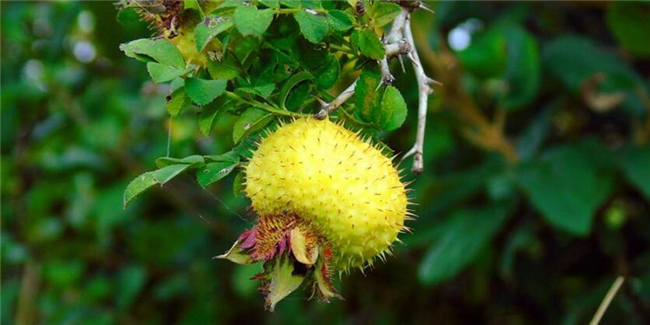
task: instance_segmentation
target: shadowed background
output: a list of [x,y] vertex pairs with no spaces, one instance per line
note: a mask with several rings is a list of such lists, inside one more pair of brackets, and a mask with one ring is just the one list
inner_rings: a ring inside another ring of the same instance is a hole
[[[221,153],[231,149],[233,116],[220,121],[211,137],[202,136],[191,109],[170,122],[163,103],[170,89],[152,83],[143,64],[123,56],[118,44],[151,35],[144,23],[117,14],[112,2],[4,2],[2,6],[2,239],[2,324],[260,324],[426,324],[587,324],[617,275],[626,279],[601,323],[650,324],[650,92],[650,5],[646,2],[430,2],[436,14],[418,12],[414,18],[414,35],[427,73],[444,84],[431,97],[425,148],[425,173],[417,178],[407,173],[419,218],[409,224],[415,233],[403,235],[395,255],[364,274],[356,272],[336,283],[346,300],[325,304],[309,300],[310,290],[299,290],[280,303],[274,313],[263,311],[263,300],[250,277],[259,271],[259,265],[243,266],[210,258],[225,251],[239,233],[253,224],[246,199],[232,194],[233,175],[205,189],[186,175],[140,197],[124,211],[122,194],[130,179],[153,168],[155,159],[168,153],[173,157]],[[406,126],[383,137],[396,152],[405,152],[412,146],[416,123],[417,91],[410,68],[404,77],[395,65],[396,87],[402,91],[410,108]]]

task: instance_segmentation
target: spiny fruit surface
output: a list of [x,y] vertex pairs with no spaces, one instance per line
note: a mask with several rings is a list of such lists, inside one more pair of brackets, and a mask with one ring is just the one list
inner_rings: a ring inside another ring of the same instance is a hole
[[315,230],[323,245],[332,251],[332,266],[340,271],[370,263],[376,255],[383,254],[396,239],[399,232],[403,229],[408,204],[404,185],[391,161],[372,145],[362,140],[354,133],[330,121],[304,118],[283,126],[262,140],[246,168],[246,193],[252,201],[252,207],[259,216],[295,216]]

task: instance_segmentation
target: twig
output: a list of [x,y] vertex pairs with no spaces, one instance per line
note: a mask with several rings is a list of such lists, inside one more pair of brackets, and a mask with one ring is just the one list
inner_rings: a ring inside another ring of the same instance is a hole
[[328,103],[319,99],[318,100],[321,105],[321,110],[314,116],[318,119],[323,119],[330,113],[335,110],[351,97],[354,95],[354,90],[356,86],[358,79],[357,79],[347,88],[334,99]]
[[624,282],[624,278],[622,276],[618,276],[617,278],[607,293],[605,297],[601,303],[596,313],[592,319],[589,325],[595,325],[599,324],[599,323],[612,300]]
[[429,85],[436,82],[434,80],[426,76],[415,46],[410,24],[410,16],[407,16],[404,31],[404,35],[406,39],[411,45],[411,50],[409,53],[409,59],[411,60],[417,79],[419,92],[418,103],[418,122],[416,136],[416,140],[414,146],[404,157],[407,157],[413,154],[414,158],[413,165],[411,171],[416,174],[423,172],[423,150],[428,104],[428,95],[434,91]]

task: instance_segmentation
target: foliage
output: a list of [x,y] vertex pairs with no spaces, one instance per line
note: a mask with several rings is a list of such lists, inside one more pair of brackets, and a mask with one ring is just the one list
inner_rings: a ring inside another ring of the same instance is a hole
[[[251,278],[261,266],[235,266],[209,259],[225,251],[239,232],[250,227],[239,171],[261,131],[291,117],[318,112],[317,97],[329,102],[361,74],[356,94],[331,116],[402,153],[411,149],[417,125],[417,84],[409,66],[402,75],[398,62],[391,63],[395,84],[378,88],[380,72],[374,61],[384,55],[380,37],[396,15],[396,3],[367,2],[363,16],[348,2],[264,0],[242,7],[238,1],[224,1],[221,7],[207,8],[199,1],[185,3],[190,42],[153,38],[134,10],[121,11],[116,22],[114,5],[106,2],[2,2],[2,323],[37,321],[41,323],[300,323],[304,322],[586,324],[617,274],[627,278],[601,323],[620,320],[630,324],[650,324],[650,167],[650,106],[647,39],[647,3],[518,3],[450,2],[430,3],[436,13],[416,12],[412,27],[426,73],[442,83],[430,98],[422,176],[408,175],[418,217],[393,257],[365,275],[356,273],[338,284],[347,300],[323,304],[307,300],[309,292],[280,304],[274,314],[265,313]],[[470,37],[468,47],[460,46],[452,36]]]

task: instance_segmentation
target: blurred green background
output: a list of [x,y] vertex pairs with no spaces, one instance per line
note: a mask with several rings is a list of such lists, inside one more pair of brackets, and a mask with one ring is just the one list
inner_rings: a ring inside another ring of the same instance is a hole
[[[279,304],[275,313],[265,312],[255,282],[248,280],[261,266],[241,266],[210,259],[226,250],[239,233],[254,222],[244,198],[232,195],[233,176],[204,190],[188,175],[142,196],[124,211],[121,196],[130,179],[153,168],[155,159],[168,153],[174,157],[225,152],[233,146],[230,133],[235,117],[222,119],[211,137],[201,136],[194,114],[187,112],[170,122],[163,103],[169,89],[151,82],[143,63],[124,57],[118,44],[152,35],[143,23],[128,19],[119,22],[112,2],[2,2],[2,99],[1,122],[2,259],[1,322],[5,324],[305,324],[587,324],[617,275],[625,276],[625,283],[606,312],[602,324],[650,324],[650,5],[646,2],[431,2],[436,14],[416,13],[413,30],[427,73],[443,83],[431,98],[425,149],[425,174],[411,178],[418,219],[410,223],[414,233],[405,235],[394,256],[364,275],[358,271],[336,283],[346,300],[326,304],[309,300],[310,290],[300,290]],[[397,152],[407,152],[414,138],[417,95],[410,69],[406,75],[394,73],[411,109],[406,126],[384,138]]]

